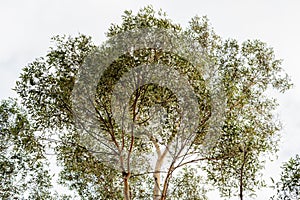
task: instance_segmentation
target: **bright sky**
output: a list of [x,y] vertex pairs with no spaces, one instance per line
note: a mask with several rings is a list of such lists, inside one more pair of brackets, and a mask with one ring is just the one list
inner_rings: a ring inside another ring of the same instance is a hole
[[[300,110],[300,68],[298,60],[300,51],[300,1],[292,0],[281,1],[277,0],[250,0],[246,1],[232,0],[213,0],[209,1],[199,0],[187,0],[183,1],[167,0],[129,0],[125,1],[115,0],[100,1],[94,0],[29,0],[25,1],[9,0],[0,0],[0,99],[16,96],[12,90],[22,68],[35,59],[46,54],[50,45],[50,38],[55,35],[76,35],[80,33],[92,36],[95,43],[100,45],[105,39],[105,33],[111,23],[117,23],[121,21],[121,15],[126,8],[136,11],[140,8],[150,4],[156,9],[162,8],[172,20],[185,26],[192,16],[207,15],[216,32],[224,38],[236,38],[241,42],[247,39],[259,39],[267,43],[274,48],[277,58],[284,59],[283,66],[287,73],[290,74],[295,87],[284,95],[278,95],[280,106],[277,112],[284,126],[282,133],[282,142],[278,160],[267,164],[265,172],[266,177],[272,176],[278,178],[281,163],[297,153],[300,153],[300,118],[298,114]],[[271,190],[264,189],[258,193],[258,200],[266,199],[272,194]],[[221,199],[213,193],[211,199]]]

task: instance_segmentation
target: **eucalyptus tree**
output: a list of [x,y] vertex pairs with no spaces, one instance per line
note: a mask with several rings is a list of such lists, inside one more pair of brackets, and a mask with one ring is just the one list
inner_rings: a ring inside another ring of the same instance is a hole
[[[125,11],[121,25],[113,24],[107,33],[108,40],[100,47],[93,44],[91,38],[83,35],[74,38],[57,36],[52,39],[56,42],[45,57],[39,58],[25,67],[15,89],[29,112],[36,129],[51,131],[61,136],[56,148],[60,163],[63,167],[61,174],[61,182],[77,190],[82,199],[149,199],[149,195],[156,199],[177,199],[191,197],[195,199],[205,199],[205,187],[195,185],[196,180],[203,180],[199,174],[200,169],[207,173],[207,181],[218,187],[222,195],[227,197],[238,196],[243,200],[244,192],[252,192],[263,185],[259,178],[259,170],[264,166],[260,156],[269,153],[274,153],[277,149],[277,138],[280,128],[279,122],[274,119],[272,112],[277,106],[276,100],[266,96],[265,92],[270,88],[284,92],[292,86],[288,77],[283,71],[280,60],[275,59],[273,50],[260,40],[248,40],[240,44],[234,39],[224,40],[213,31],[206,18],[193,17],[186,29],[171,21],[161,10],[157,14],[150,6],[142,9],[135,15],[130,11]],[[198,195],[192,197],[192,191],[199,191]],[[196,172],[187,170],[197,166]]]

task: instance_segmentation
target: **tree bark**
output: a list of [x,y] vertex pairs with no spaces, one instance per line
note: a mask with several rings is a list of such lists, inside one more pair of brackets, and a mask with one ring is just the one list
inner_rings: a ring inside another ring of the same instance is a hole
[[240,200],[243,200],[243,191],[244,187],[243,182],[244,169],[247,157],[247,153],[243,148],[243,161],[240,172],[240,177],[239,190],[239,194]]
[[160,188],[161,178],[161,174],[160,172],[163,160],[161,157],[157,160],[155,167],[154,175],[153,175],[155,183],[154,182],[153,196],[153,200],[160,200]]
[[130,173],[122,172],[123,176],[124,192],[124,200],[130,200],[131,198],[129,184]]
[[169,171],[166,178],[165,179],[163,189],[162,191],[161,200],[166,200],[167,196],[167,192],[168,190],[169,184],[171,177],[173,171],[169,170]]

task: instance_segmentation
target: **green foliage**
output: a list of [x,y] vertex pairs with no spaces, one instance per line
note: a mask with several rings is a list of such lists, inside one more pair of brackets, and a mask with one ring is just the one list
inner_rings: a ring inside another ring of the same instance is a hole
[[240,45],[234,40],[228,40],[223,42],[222,47],[217,54],[217,62],[224,79],[224,87],[227,98],[224,125],[220,134],[220,138],[216,144],[211,150],[212,155],[218,156],[235,155],[230,156],[226,159],[214,160],[210,160],[206,169],[211,180],[219,186],[221,193],[225,196],[229,196],[240,193],[244,190],[250,192],[250,194],[255,192],[255,188],[261,188],[264,184],[260,177],[259,171],[264,165],[264,161],[261,156],[276,152],[278,147],[278,132],[281,127],[279,122],[275,120],[272,113],[277,105],[276,100],[269,97],[264,94],[268,88],[274,88],[283,92],[291,87],[288,77],[282,73],[282,69],[280,66],[280,60],[276,60],[272,49],[266,46],[266,44],[257,40],[244,42]]
[[[149,125],[148,121],[153,118],[150,111],[154,105],[160,105],[167,110],[167,119],[163,124],[163,132],[152,128],[153,138],[137,138],[130,134],[126,134],[116,124],[112,118],[111,103],[111,93],[115,84],[128,71],[142,64],[154,64],[161,63],[187,76],[197,95],[201,119],[199,123],[196,137],[188,154],[194,156],[195,160],[205,162],[204,169],[207,173],[208,181],[218,187],[224,197],[238,196],[242,199],[245,191],[249,194],[254,193],[256,189],[263,186],[263,182],[259,179],[260,171],[263,166],[262,155],[276,152],[280,123],[274,119],[273,112],[277,105],[275,100],[266,96],[265,92],[270,88],[283,92],[291,87],[290,80],[283,72],[280,60],[275,59],[273,50],[264,43],[257,40],[249,40],[241,44],[232,39],[224,40],[213,32],[206,17],[201,18],[196,17],[191,20],[190,25],[186,30],[174,23],[161,12],[156,14],[152,7],[143,8],[134,16],[131,11],[126,11],[122,17],[123,21],[121,25],[112,25],[107,34],[108,39],[126,31],[144,28],[157,28],[171,30],[176,35],[185,35],[201,46],[210,61],[217,69],[217,74],[222,80],[225,110],[223,124],[219,131],[219,138],[207,151],[203,151],[204,138],[208,130],[207,119],[211,115],[210,94],[205,87],[203,78],[189,60],[158,49],[142,49],[120,56],[109,67],[99,81],[95,98],[95,109],[98,113],[99,124],[102,128],[101,136],[109,137],[108,143],[113,141],[128,152],[134,152],[137,158],[142,158],[143,154],[157,150],[158,145],[166,146],[174,137],[180,111],[178,107],[178,100],[172,91],[154,84],[148,84],[135,91],[130,100],[131,106],[131,116],[134,122],[144,125]],[[61,174],[61,182],[77,190],[82,199],[119,199],[124,197],[122,183],[129,174],[131,199],[147,199],[152,193],[154,182],[151,170],[142,175],[137,171],[118,171],[109,167],[93,152],[85,146],[80,145],[79,131],[75,129],[75,119],[71,97],[76,77],[82,68],[84,60],[89,53],[95,50],[104,50],[93,45],[89,37],[81,35],[75,38],[53,37],[55,45],[45,57],[38,59],[24,68],[19,80],[15,89],[20,96],[31,116],[36,130],[52,130],[61,131],[61,141],[56,148],[60,165],[64,168]],[[205,189],[197,184],[199,177],[194,169],[185,168],[175,176],[173,172],[182,168],[184,162],[176,163],[176,159],[168,169],[165,185],[170,188],[167,193],[171,199],[191,199],[190,193],[196,194],[192,199],[205,199]],[[138,116],[135,109],[140,110]],[[141,168],[149,170],[141,164]]]
[[207,189],[206,182],[203,177],[199,175],[199,173],[198,168],[189,166],[185,166],[172,180],[171,187],[169,192],[168,199],[180,200],[184,199],[195,200],[207,200],[208,198],[206,197]]
[[300,199],[300,156],[297,154],[294,158],[290,158],[289,161],[285,162],[282,167],[281,177],[280,180],[276,185],[277,189],[277,199],[280,200],[293,200]]
[[7,100],[0,101],[0,178],[0,195],[1,199],[34,199],[38,200],[43,199],[50,199],[51,197],[49,189],[51,186],[51,178],[46,167],[44,156],[44,148],[37,140],[31,128],[25,112],[17,106],[17,103],[12,99]]
[[75,38],[71,38],[56,36],[51,39],[57,44],[50,48],[50,52],[44,58],[42,57],[37,59],[22,70],[23,72],[20,77],[21,81],[17,81],[15,90],[17,91],[21,98],[22,104],[26,106],[32,119],[34,127],[38,130],[61,128],[71,124],[73,119],[71,108],[71,102],[70,98],[78,68],[82,65],[84,59],[94,47],[91,43],[91,38],[81,35]]
[[72,190],[76,190],[81,199],[121,199],[122,195],[122,189],[121,174],[113,168],[108,167],[103,163],[99,162],[93,155],[93,154],[86,149],[86,147],[79,145],[79,139],[78,135],[65,134],[61,139],[62,145],[57,145],[56,150],[58,154],[58,160],[64,170],[60,174],[60,184],[66,185]]

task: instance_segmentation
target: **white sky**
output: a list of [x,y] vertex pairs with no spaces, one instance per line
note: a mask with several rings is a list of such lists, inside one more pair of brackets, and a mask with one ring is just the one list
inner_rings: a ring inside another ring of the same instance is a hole
[[[125,1],[117,0],[98,1],[94,0],[29,0],[25,1],[19,0],[0,0],[0,99],[16,96],[12,90],[22,68],[35,59],[45,55],[50,45],[50,38],[55,35],[76,35],[80,33],[92,36],[95,43],[99,44],[105,40],[105,33],[111,23],[117,23],[121,21],[121,15],[126,8],[136,11],[140,8],[150,4],[156,9],[162,8],[174,22],[186,25],[190,18],[196,15],[207,15],[216,32],[224,38],[236,38],[241,42],[247,39],[260,39],[273,47],[278,58],[284,59],[283,66],[287,73],[291,75],[295,87],[284,95],[278,95],[280,106],[278,110],[279,117],[284,124],[282,143],[277,162],[267,163],[265,177],[273,176],[278,178],[281,162],[300,152],[299,140],[300,120],[298,116],[300,109],[300,68],[298,60],[300,51],[300,1],[292,0],[281,1],[275,0],[250,0],[246,1],[230,0],[213,0],[209,1],[199,0],[187,0],[183,1],[167,0],[154,1],[150,0],[129,0]],[[267,199],[273,192],[266,189],[261,191],[256,199]],[[217,196],[210,199],[222,199]]]

